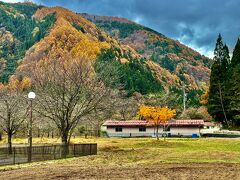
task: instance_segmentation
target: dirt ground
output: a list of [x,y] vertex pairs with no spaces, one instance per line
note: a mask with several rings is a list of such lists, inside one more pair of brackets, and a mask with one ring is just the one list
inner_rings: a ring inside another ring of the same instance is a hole
[[114,166],[109,166],[81,167],[74,163],[71,166],[71,163],[41,163],[30,166],[22,167],[17,169],[7,170],[0,170],[0,179],[15,179],[19,180],[24,179],[86,179],[174,179],[178,180],[193,179],[212,179],[221,180],[240,179],[240,164],[213,163],[201,163],[179,164],[159,164],[147,166],[138,165],[130,166],[120,166],[112,165]]

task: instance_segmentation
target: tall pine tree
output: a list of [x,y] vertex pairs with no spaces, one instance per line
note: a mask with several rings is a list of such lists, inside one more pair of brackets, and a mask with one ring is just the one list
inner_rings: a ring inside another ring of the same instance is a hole
[[231,61],[231,68],[235,69],[233,68],[240,63],[239,60],[240,62],[240,39],[238,38],[236,45],[234,49],[233,55]]
[[222,65],[223,69],[227,70],[224,72],[222,73],[225,73],[226,76],[228,73],[227,71],[229,69],[230,61],[229,49],[227,45],[225,44],[223,48],[223,58]]
[[238,39],[237,43],[234,49],[232,59],[230,64],[229,75],[229,80],[227,84],[227,88],[228,90],[227,94],[228,106],[228,116],[232,121],[232,126],[237,127],[239,127],[240,125],[240,40]]
[[227,73],[229,62],[230,57],[229,56],[229,51],[227,46],[223,44],[222,38],[220,34],[219,35],[217,39],[216,46],[214,52],[214,62],[211,69],[210,85],[209,90],[208,110],[215,120],[221,122],[227,126],[229,126],[228,118],[227,117],[226,110],[227,102],[225,97],[226,93],[226,83],[228,78]]

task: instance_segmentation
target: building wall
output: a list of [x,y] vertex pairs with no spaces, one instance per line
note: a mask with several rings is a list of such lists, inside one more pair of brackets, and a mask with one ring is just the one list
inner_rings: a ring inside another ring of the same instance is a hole
[[[106,130],[109,137],[155,137],[156,135],[156,128],[152,127],[146,127],[146,132],[139,132],[139,127],[122,127],[122,132],[117,132],[115,131],[115,127],[107,127],[107,129]],[[199,129],[198,127],[171,127],[170,130],[171,135],[180,136],[178,135],[187,136],[191,136],[192,134],[196,134],[199,136],[200,136]],[[163,128],[161,127],[159,127],[159,136],[161,136],[163,132]]]
[[200,132],[202,133],[200,134],[209,133],[214,133],[220,131],[220,127],[218,126],[204,126],[203,130],[202,128]]
[[191,136],[193,134],[198,134],[196,135],[200,136],[199,128],[197,127],[171,127],[170,130],[171,135],[176,135]]
[[[146,131],[144,132],[139,132],[139,127],[122,127],[122,132],[115,132],[115,127],[107,127],[107,133],[109,137],[151,137],[155,136],[156,132],[156,128],[152,127],[146,127]],[[160,135],[163,131],[163,128],[159,127],[159,133]]]

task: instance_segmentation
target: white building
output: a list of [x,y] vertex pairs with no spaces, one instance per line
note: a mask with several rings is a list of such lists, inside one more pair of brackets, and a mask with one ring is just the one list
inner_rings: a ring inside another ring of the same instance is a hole
[[[111,137],[155,137],[156,135],[156,126],[153,124],[148,123],[147,121],[141,120],[119,121],[115,121],[109,120],[104,123],[103,126],[106,127],[106,131],[108,136]],[[165,132],[163,132],[164,127],[163,123],[159,128],[159,136],[160,136],[167,134],[169,136],[200,136],[200,130],[204,125],[204,121],[202,120],[172,120],[165,124]]]
[[202,133],[200,134],[209,134],[210,132],[210,134],[214,133],[219,132],[221,128],[220,124],[219,124],[212,122],[205,122],[204,125],[204,127],[202,128],[200,132]]

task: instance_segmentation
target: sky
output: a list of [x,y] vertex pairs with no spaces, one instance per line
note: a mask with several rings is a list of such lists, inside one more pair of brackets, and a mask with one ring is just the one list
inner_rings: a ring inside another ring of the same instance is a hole
[[[213,57],[213,52],[217,36],[220,32],[222,34],[224,41],[229,47],[231,51],[234,47],[237,40],[240,34],[240,20],[239,22],[240,13],[239,9],[240,5],[240,0],[31,0],[34,2],[42,5],[51,6],[62,6],[64,7],[80,13],[86,13],[100,15],[124,17],[151,28],[171,38],[176,39],[192,48],[209,57]],[[17,2],[20,0],[3,0],[6,2]]]

